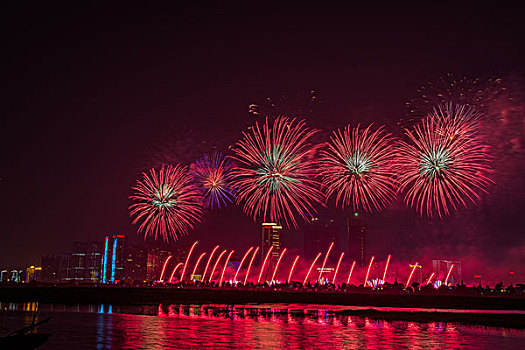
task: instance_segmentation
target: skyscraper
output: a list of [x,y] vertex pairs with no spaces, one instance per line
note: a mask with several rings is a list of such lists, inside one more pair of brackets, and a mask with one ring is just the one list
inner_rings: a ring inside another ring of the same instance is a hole
[[275,223],[262,223],[262,236],[261,255],[263,260],[271,246],[274,246],[268,261],[267,266],[271,267],[278,258],[280,254],[281,250],[280,237],[280,233],[282,229],[282,226],[280,226]]
[[341,250],[341,235],[345,233],[344,225],[338,224],[335,219],[325,216],[320,215],[310,217],[307,223],[304,224],[302,228],[303,234],[304,252],[305,258],[313,259],[318,253],[327,249],[332,242],[334,242],[334,247],[331,254],[332,257],[337,255]]
[[348,223],[347,227],[348,231],[348,247],[349,257],[356,260],[356,261],[360,267],[364,267],[366,263],[366,223],[365,218],[361,216],[358,212],[356,212],[348,218]]
[[134,281],[142,282],[146,280],[147,266],[147,257],[148,255],[146,247],[144,245],[134,244],[133,245],[129,244],[125,253],[126,257],[124,277],[124,280],[131,282]]
[[64,280],[68,281],[87,282],[95,283],[100,281],[101,264],[102,256],[102,246],[100,242],[75,242],[71,253],[67,255],[66,264],[66,273]]
[[126,260],[125,251],[126,253],[126,239],[125,235],[112,235],[105,237],[104,246],[104,252],[102,262],[102,267],[101,271],[102,279],[101,278],[102,283],[114,283],[124,279],[124,272]]

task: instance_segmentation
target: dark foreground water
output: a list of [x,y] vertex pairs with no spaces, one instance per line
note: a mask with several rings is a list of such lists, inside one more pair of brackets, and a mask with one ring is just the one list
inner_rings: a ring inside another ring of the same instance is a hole
[[[462,325],[451,323],[424,323],[397,321],[387,321],[365,317],[345,316],[339,314],[337,307],[322,309],[311,306],[293,305],[241,306],[231,307],[216,305],[171,305],[132,307],[104,305],[86,306],[39,305],[39,318],[54,317],[47,325],[40,327],[39,331],[52,333],[50,340],[41,349],[198,349],[206,348],[223,349],[421,349],[525,349],[525,332],[521,330]],[[32,311],[37,304],[0,303],[0,332],[5,333],[5,329],[15,329],[31,322]]]

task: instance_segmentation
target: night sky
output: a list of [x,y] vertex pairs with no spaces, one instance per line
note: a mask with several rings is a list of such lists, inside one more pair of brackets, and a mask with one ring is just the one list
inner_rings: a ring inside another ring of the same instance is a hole
[[[143,170],[169,161],[188,165],[197,157],[213,150],[226,151],[255,119],[247,110],[250,103],[264,104],[265,98],[286,95],[289,104],[302,105],[313,89],[321,101],[315,112],[304,112],[309,125],[322,129],[325,135],[335,127],[375,121],[399,135],[397,122],[408,114],[404,103],[417,95],[417,88],[448,73],[482,79],[523,75],[525,58],[523,16],[514,3],[484,2],[469,6],[438,2],[431,7],[393,8],[350,8],[267,5],[248,8],[225,5],[188,5],[173,9],[111,8],[57,9],[29,6],[4,9],[3,31],[6,35],[3,51],[4,116],[1,123],[0,201],[0,269],[40,263],[41,254],[66,253],[74,241],[101,240],[105,233],[123,233],[140,242],[128,214],[130,189]],[[387,210],[369,216],[370,250],[377,254],[392,253],[407,260],[421,255],[458,258],[476,257],[497,263],[504,255],[517,267],[524,266],[523,212],[525,208],[523,174],[523,152],[520,147],[510,158],[514,168],[501,177],[496,169],[495,181],[513,182],[512,191],[499,190],[507,186],[499,184],[476,208],[463,209],[451,217],[440,220],[420,219],[398,199]],[[199,239],[204,247],[219,243],[239,250],[260,242],[260,226],[244,215],[238,206],[211,213],[187,239]],[[285,231],[291,246],[299,241],[298,232]]]

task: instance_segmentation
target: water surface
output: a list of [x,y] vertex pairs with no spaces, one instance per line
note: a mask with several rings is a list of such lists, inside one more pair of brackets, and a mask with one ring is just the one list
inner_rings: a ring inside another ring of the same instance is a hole
[[[344,316],[337,313],[337,309],[322,309],[299,305],[236,306],[206,305],[169,305],[133,307],[105,305],[85,306],[39,305],[39,319],[54,316],[50,323],[41,327],[40,332],[50,331],[53,335],[42,349],[196,349],[204,348],[225,349],[441,349],[521,349],[525,340],[523,331],[463,325],[452,323],[424,323],[397,321],[387,321],[366,317]],[[0,327],[11,329],[19,327],[30,322],[35,304],[0,303]]]

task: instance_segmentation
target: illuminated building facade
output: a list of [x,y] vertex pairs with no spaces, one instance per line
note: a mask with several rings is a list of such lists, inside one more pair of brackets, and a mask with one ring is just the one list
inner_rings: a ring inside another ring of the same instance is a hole
[[364,216],[363,218],[359,212],[354,212],[348,219],[348,223],[347,227],[348,231],[348,249],[349,257],[356,260],[357,264],[361,267],[365,267],[367,257],[366,254],[367,243],[366,222]]
[[261,261],[263,261],[267,253],[271,246],[273,246],[273,249],[267,263],[267,267],[272,267],[277,260],[281,251],[280,234],[283,226],[280,226],[275,223],[262,223],[262,237],[261,254],[262,258]]
[[[96,283],[100,281],[100,277],[102,256],[102,244],[99,242],[74,242],[72,252],[67,255],[66,262],[66,270],[63,280],[67,281],[86,282]],[[47,269],[44,265],[44,271]],[[47,277],[47,272],[45,274]]]
[[124,279],[124,274],[126,259],[126,235],[113,235],[105,237],[101,273],[101,283],[116,283]]
[[142,282],[146,281],[147,265],[147,256],[148,256],[146,247],[142,245],[133,245],[129,244],[125,253],[125,261],[124,280],[132,282],[133,281]]
[[2,270],[0,273],[0,282],[8,281],[9,279],[9,272],[6,270]]
[[169,256],[173,256],[174,252],[176,256],[173,257],[174,261],[180,262],[183,255],[182,253],[182,249],[179,251],[163,246],[154,246],[148,248],[147,255],[147,262],[146,281],[154,281],[158,279],[161,273],[164,263]]
[[25,279],[25,283],[28,283],[32,281],[38,281],[40,277],[40,272],[41,274],[42,268],[40,267],[31,266],[26,269]]
[[435,275],[435,280],[440,280],[444,282],[450,270],[450,276],[449,274],[447,283],[454,284],[459,283],[462,279],[462,270],[460,261],[440,260],[433,260],[433,271]]

